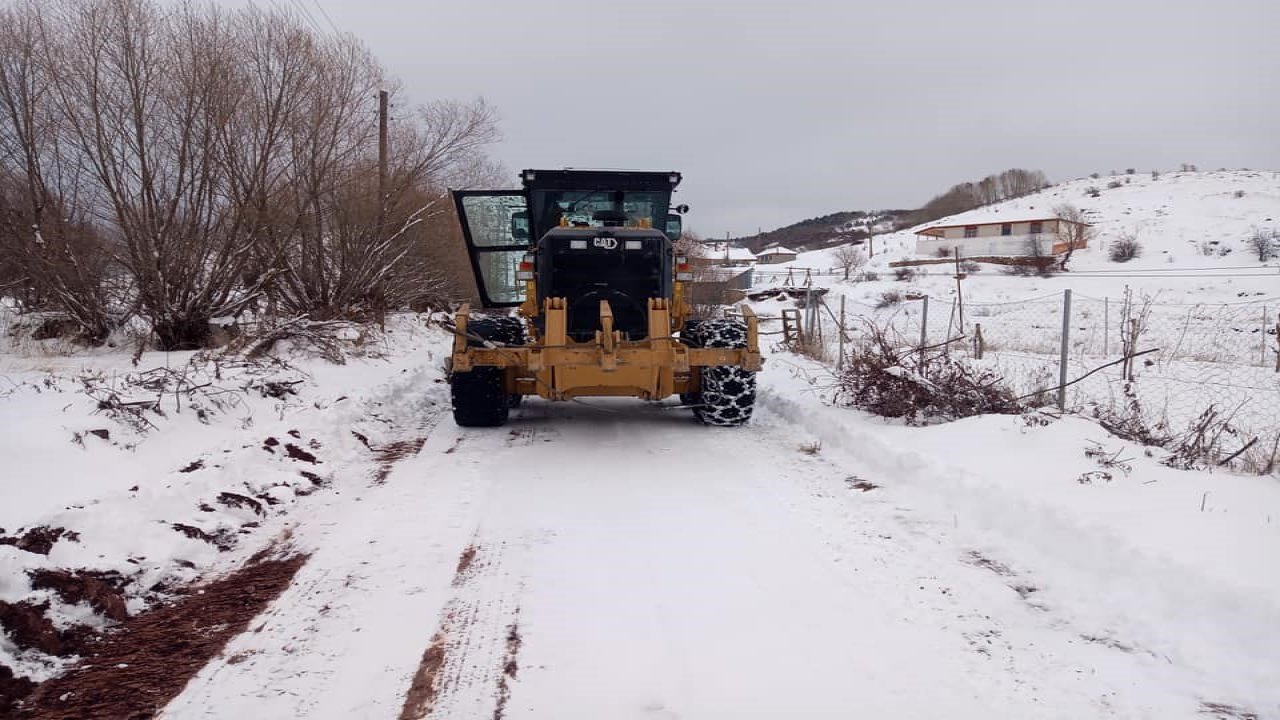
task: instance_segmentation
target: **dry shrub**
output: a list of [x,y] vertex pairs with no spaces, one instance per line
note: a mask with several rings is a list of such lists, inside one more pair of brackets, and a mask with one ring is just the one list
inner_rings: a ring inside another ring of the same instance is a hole
[[1142,254],[1143,247],[1134,234],[1125,233],[1118,239],[1111,244],[1108,251],[1109,258],[1114,262],[1126,262],[1138,257]]
[[1146,446],[1162,446],[1172,440],[1167,424],[1164,420],[1154,421],[1149,420],[1139,401],[1134,385],[1131,381],[1124,383],[1122,391],[1123,401],[1116,406],[1094,408],[1094,415],[1100,425],[1109,432],[1117,437],[1139,443]]
[[1234,412],[1226,414],[1215,405],[1211,405],[1179,432],[1171,428],[1167,418],[1150,419],[1139,403],[1133,382],[1125,382],[1123,390],[1124,399],[1117,407],[1095,408],[1094,414],[1100,425],[1110,433],[1120,438],[1167,450],[1169,454],[1159,460],[1162,465],[1182,470],[1201,469],[1227,465],[1244,472],[1266,475],[1275,472],[1280,451],[1280,433],[1271,443],[1266,435],[1256,437],[1233,424]]
[[1225,416],[1216,405],[1210,405],[1194,420],[1190,423],[1185,431],[1171,439],[1166,447],[1171,453],[1160,461],[1163,465],[1185,470],[1221,465],[1234,458],[1233,453],[1247,442],[1246,436],[1231,423],[1233,414]]
[[922,425],[984,414],[1019,414],[1024,410],[1000,377],[988,370],[974,368],[941,352],[931,351],[920,352],[892,341],[883,329],[872,326],[866,338],[854,348],[837,377],[837,401],[846,406],[856,407],[884,417],[903,419],[908,425]]
[[884,309],[899,304],[903,301],[903,297],[902,293],[896,290],[887,290],[882,292],[875,306],[878,309]]

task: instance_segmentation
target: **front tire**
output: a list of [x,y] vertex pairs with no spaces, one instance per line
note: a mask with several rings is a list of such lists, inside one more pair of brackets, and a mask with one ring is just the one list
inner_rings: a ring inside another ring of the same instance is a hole
[[[456,372],[451,375],[450,382],[453,413],[456,424],[463,427],[496,427],[507,423],[510,409],[520,406],[522,395],[506,392],[505,368],[489,366],[478,366],[467,372]],[[505,346],[519,346],[525,344],[526,338],[523,324],[518,317],[476,317],[468,323],[468,334]],[[479,347],[483,345],[476,338],[468,338],[468,346]]]
[[453,415],[456,424],[463,427],[497,427],[506,423],[511,405],[509,396],[505,389],[504,368],[481,366],[466,372],[454,372],[450,380]]

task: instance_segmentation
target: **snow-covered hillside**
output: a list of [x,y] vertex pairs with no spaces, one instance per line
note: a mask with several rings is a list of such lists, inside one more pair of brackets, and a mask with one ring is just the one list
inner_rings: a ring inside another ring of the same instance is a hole
[[[869,268],[887,276],[892,262],[917,258],[915,233],[931,226],[1030,219],[1052,216],[1056,206],[1068,203],[1082,210],[1096,231],[1089,247],[1074,254],[1068,274],[1052,279],[1006,277],[991,267],[968,277],[964,290],[973,301],[1010,300],[1043,293],[1047,289],[1069,285],[1079,293],[1117,297],[1126,285],[1154,294],[1166,301],[1231,301],[1244,293],[1280,296],[1280,261],[1260,262],[1246,244],[1255,230],[1280,232],[1280,171],[1235,171],[1150,173],[1075,179],[1033,194],[876,237]],[[764,284],[785,276],[788,267],[829,271],[838,265],[834,257],[838,247],[800,254],[791,264],[759,268]],[[1123,264],[1110,261],[1106,249],[1123,236],[1134,236],[1143,247],[1142,255]],[[923,290],[941,293],[954,284],[952,271],[939,267],[932,278],[922,274],[918,281]],[[866,298],[879,291],[869,284],[858,296]]]
[[[1275,370],[1280,346],[1276,321],[1280,315],[1280,257],[1262,261],[1248,244],[1254,235],[1280,233],[1280,172],[1244,170],[1170,173],[1078,179],[1023,197],[875,238],[873,258],[847,282],[836,258],[841,248],[805,253],[789,264],[756,266],[756,287],[811,284],[828,291],[825,302],[831,313],[819,315],[829,324],[844,298],[852,328],[867,322],[895,329],[905,344],[964,338],[953,349],[977,358],[1023,393],[1050,386],[1060,377],[1066,291],[1071,291],[1066,378],[1080,378],[1120,358],[1129,333],[1139,331],[1135,351],[1152,351],[1138,368],[1141,381],[1125,390],[1119,366],[1098,372],[1067,389],[1066,407],[1088,413],[1125,409],[1125,392],[1136,393],[1145,422],[1182,434],[1206,412],[1229,418],[1243,445],[1257,437],[1249,453],[1265,446],[1264,458],[1273,457],[1272,444],[1280,434],[1280,376]],[[1011,273],[1002,265],[967,263],[958,282],[953,263],[900,267],[903,261],[937,261],[916,253],[916,232],[934,226],[1049,218],[1064,203],[1083,210],[1096,233],[1087,248],[1074,252],[1068,271],[1044,276]],[[1143,250],[1137,258],[1119,264],[1109,257],[1110,246],[1122,237],[1136,237]],[[833,354],[835,332],[824,333]],[[776,306],[765,305],[760,310],[776,313]]]

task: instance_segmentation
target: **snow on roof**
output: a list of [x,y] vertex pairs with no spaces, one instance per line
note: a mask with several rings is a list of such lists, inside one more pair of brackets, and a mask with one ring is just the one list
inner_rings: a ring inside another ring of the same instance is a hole
[[746,248],[729,245],[723,242],[704,242],[703,246],[705,253],[702,257],[713,260],[722,260],[726,258],[731,261],[750,261],[755,259],[756,255]]
[[1011,223],[1046,222],[1061,219],[1056,216],[1016,216],[1011,214],[1005,217],[999,217],[994,214],[988,218],[965,218],[959,221],[953,219],[949,222],[932,225],[927,229],[973,226],[993,225]]
[[774,254],[789,254],[796,255],[798,252],[782,246],[778,246],[774,247],[769,247],[762,250],[756,257],[760,256]]

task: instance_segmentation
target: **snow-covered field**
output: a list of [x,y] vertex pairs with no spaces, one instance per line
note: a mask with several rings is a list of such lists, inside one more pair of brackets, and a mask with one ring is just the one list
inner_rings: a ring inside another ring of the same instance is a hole
[[[1254,233],[1280,231],[1280,173],[1269,171],[1224,171],[1083,178],[1030,195],[877,238],[867,269],[880,276],[875,282],[844,282],[835,258],[836,248],[801,254],[793,263],[755,268],[758,288],[807,282],[827,290],[826,338],[834,354],[834,313],[845,298],[850,329],[861,330],[864,320],[895,329],[907,344],[932,344],[964,335],[954,351],[972,356],[977,333],[983,336],[985,362],[1023,393],[1058,384],[1065,290],[1072,291],[1067,376],[1072,380],[1123,356],[1121,337],[1130,317],[1140,318],[1141,331],[1135,351],[1154,350],[1137,368],[1134,389],[1149,424],[1162,423],[1179,433],[1211,406],[1232,419],[1244,443],[1256,436],[1269,452],[1280,431],[1280,373],[1275,372],[1280,351],[1280,258],[1261,262],[1248,243]],[[1074,253],[1069,272],[1045,277],[1014,276],[991,264],[969,269],[958,284],[953,265],[913,267],[914,278],[895,281],[893,262],[917,259],[915,232],[929,226],[1040,217],[1066,202],[1081,209],[1097,231],[1088,248]],[[1068,388],[1067,408],[1082,412],[1125,404],[1122,370],[1116,365]],[[1107,248],[1124,235],[1138,238],[1144,253],[1125,264],[1110,261]],[[881,308],[885,292],[899,293],[910,298]],[[767,301],[756,308],[767,314],[777,312]],[[1125,315],[1125,296],[1131,298],[1131,313]],[[922,299],[928,297],[927,322]]]
[[[1169,469],[1150,453],[1080,417],[990,416],[916,429],[830,405],[830,371],[810,360],[772,349],[762,375],[756,419],[747,428],[705,428],[668,403],[599,400],[556,404],[528,400],[505,429],[468,431],[452,425],[441,371],[449,337],[420,316],[403,316],[382,335],[348,339],[348,362],[336,365],[298,347],[278,347],[275,360],[146,353],[133,365],[127,352],[84,355],[26,352],[0,356],[0,536],[22,539],[35,527],[62,528],[45,553],[0,543],[0,604],[45,603],[58,629],[114,624],[90,606],[33,586],[41,570],[82,569],[118,574],[131,615],[178,587],[224,575],[273,542],[309,557],[287,589],[198,673],[161,713],[166,718],[736,718],[741,717],[1280,718],[1280,483],[1273,477]],[[970,277],[964,293],[991,303],[1058,292],[1065,278]],[[10,632],[0,636],[0,664],[37,681],[61,671],[70,660],[20,647]],[[834,294],[864,301],[899,283],[847,284],[824,279]],[[1276,292],[1259,277],[1204,296],[1219,302],[1240,289]],[[949,278],[922,277],[911,284],[944,298]],[[1103,264],[1084,252],[1077,267]]]

